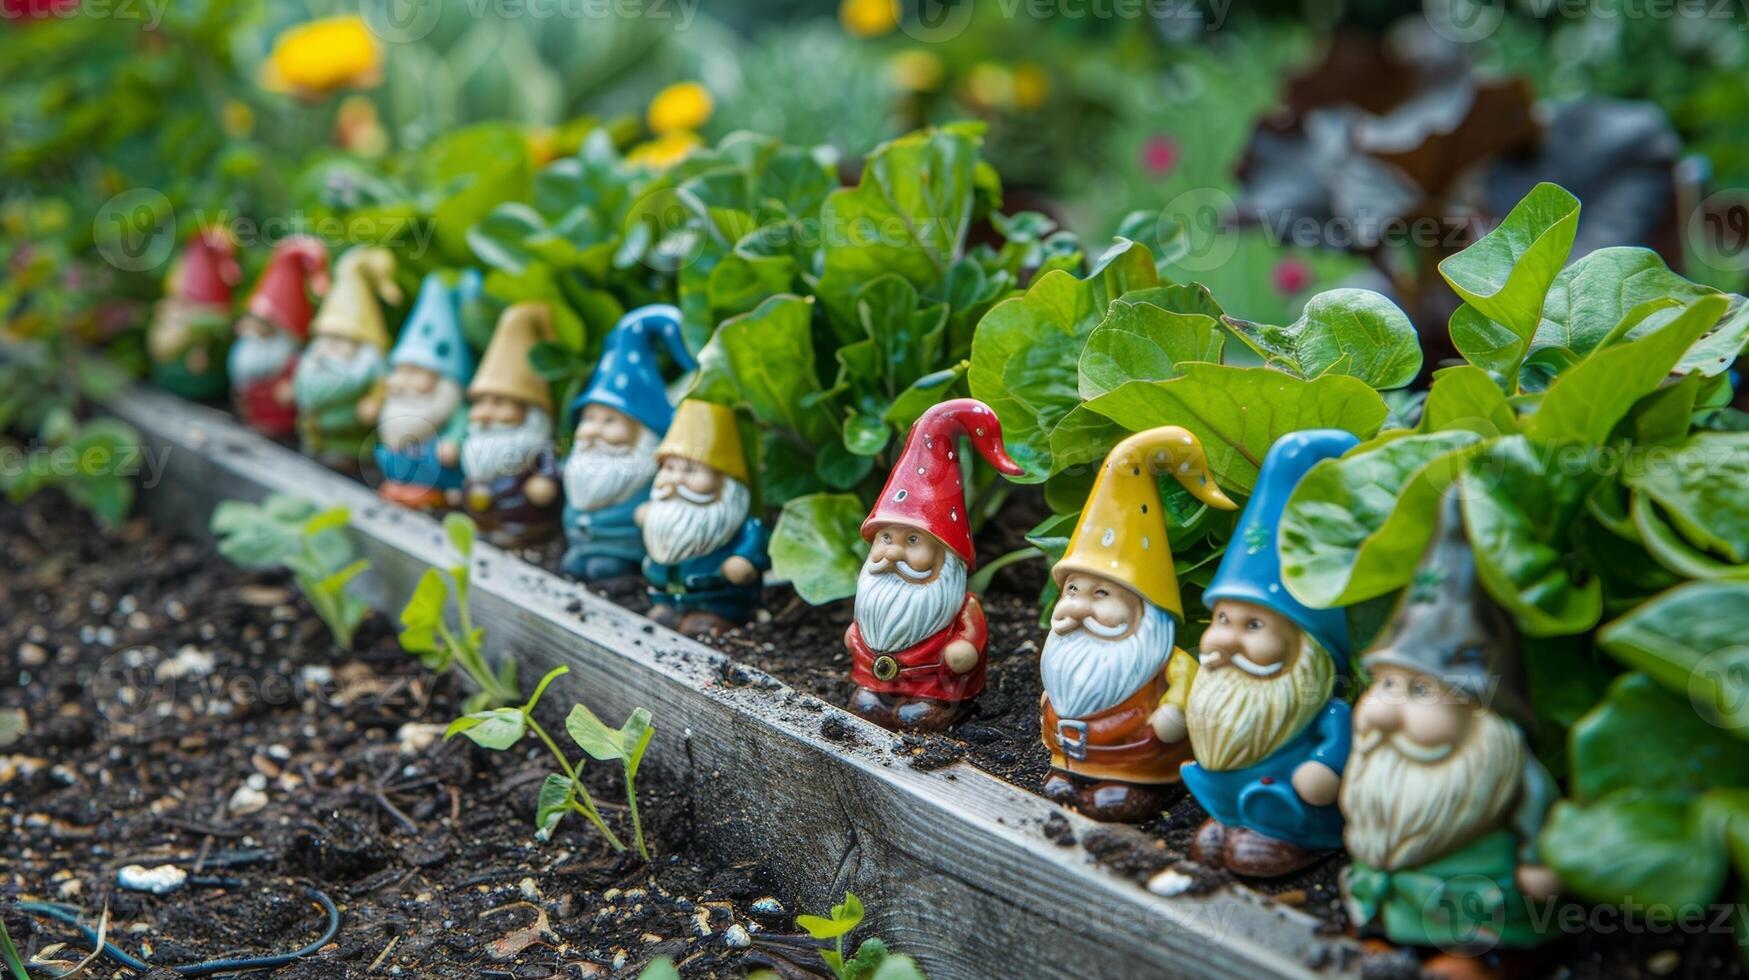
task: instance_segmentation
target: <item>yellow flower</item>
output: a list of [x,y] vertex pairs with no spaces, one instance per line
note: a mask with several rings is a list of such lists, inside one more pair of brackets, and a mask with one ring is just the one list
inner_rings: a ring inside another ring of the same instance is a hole
[[1050,93],[1050,77],[1040,66],[1030,63],[1022,63],[1015,68],[1013,76],[1013,96],[1016,107],[1025,110],[1036,109],[1043,105]]
[[353,95],[343,100],[337,112],[334,133],[336,143],[350,152],[369,158],[379,157],[389,148],[389,134],[382,124],[375,104],[367,96]]
[[342,88],[361,88],[376,84],[381,78],[382,50],[363,19],[355,14],[312,21],[287,29],[277,38],[264,72],[263,82],[270,90],[294,92],[306,98],[316,98]]
[[696,133],[682,130],[667,133],[633,148],[626,156],[627,163],[659,169],[665,169],[681,161],[695,149],[703,145],[703,141]]
[[713,114],[714,104],[711,94],[704,86],[696,82],[681,82],[666,87],[657,94],[650,104],[647,115],[648,128],[659,136],[675,133],[695,131],[703,126]]
[[244,139],[252,134],[254,122],[253,113],[249,106],[241,101],[233,98],[226,101],[223,108],[223,127],[227,135],[234,139]]
[[962,97],[974,107],[988,109],[1003,107],[1012,104],[1014,96],[1014,76],[1006,67],[985,61],[974,66],[963,83]]
[[898,26],[900,15],[898,0],[842,0],[839,13],[841,24],[848,33],[860,37],[875,37],[890,33]]
[[934,52],[920,48],[915,48],[897,53],[890,58],[887,67],[888,76],[894,86],[904,91],[921,92],[933,90],[941,83],[944,73],[942,61]]

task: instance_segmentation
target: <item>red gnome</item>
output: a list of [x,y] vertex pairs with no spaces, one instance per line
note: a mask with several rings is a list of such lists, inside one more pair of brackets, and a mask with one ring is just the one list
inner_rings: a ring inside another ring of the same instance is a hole
[[917,421],[879,499],[860,530],[871,549],[858,579],[854,619],[845,637],[853,659],[852,677],[857,687],[848,705],[853,712],[889,728],[942,731],[964,718],[985,685],[987,626],[977,597],[966,591],[967,575],[975,565],[959,455],[960,439],[965,436],[983,458],[1005,475],[1019,475],[1024,471],[1006,452],[997,415],[983,402],[963,397],[934,406]]
[[237,339],[229,354],[229,372],[234,403],[240,417],[251,427],[269,437],[286,437],[294,433],[297,410],[292,381],[314,310],[309,294],[325,295],[329,284],[327,251],[319,241],[307,236],[293,236],[280,243],[271,255],[249,299],[244,314],[235,325]]

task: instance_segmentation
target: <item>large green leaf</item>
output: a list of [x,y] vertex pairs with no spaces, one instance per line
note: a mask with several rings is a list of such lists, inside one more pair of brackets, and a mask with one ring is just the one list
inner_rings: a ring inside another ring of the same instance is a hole
[[1333,374],[1307,381],[1267,367],[1238,367],[1194,362],[1184,364],[1182,376],[1161,381],[1132,381],[1087,403],[1087,407],[1132,432],[1167,425],[1181,425],[1193,432],[1204,446],[1212,475],[1224,489],[1248,494],[1254,485],[1263,456],[1280,435],[1308,428],[1338,428],[1367,439],[1377,432],[1388,412],[1380,395],[1357,378]]
[[1716,377],[1723,374],[1733,365],[1749,343],[1749,299],[1735,294],[1728,296],[1730,305],[1719,324],[1711,331],[1693,344],[1678,363],[1676,372],[1695,371],[1707,377]]
[[1567,531],[1583,511],[1586,498],[1599,477],[1580,468],[1578,473],[1548,455],[1539,455],[1523,436],[1509,436],[1491,441],[1467,460],[1461,479],[1465,524],[1476,559],[1478,574],[1487,591],[1513,614],[1521,630],[1532,636],[1557,636],[1582,632],[1596,624],[1602,613],[1602,592],[1599,580],[1576,568]]
[[769,544],[774,576],[790,581],[804,600],[816,605],[854,595],[864,553],[859,529],[868,508],[854,494],[814,494],[789,500],[783,507]]
[[1704,719],[1687,696],[1672,693],[1644,674],[1630,673],[1614,681],[1606,698],[1577,722],[1571,733],[1573,775],[1569,783],[1573,798],[1586,805],[1624,787],[1694,795],[1716,786],[1749,786],[1749,750],[1720,728]]
[[1546,295],[1567,258],[1576,232],[1580,207],[1577,198],[1556,184],[1540,183],[1511,210],[1499,226],[1462,251],[1443,260],[1438,267],[1444,279],[1476,315],[1510,330],[1512,341],[1502,344],[1492,337],[1478,346],[1478,337],[1466,330],[1461,334],[1454,315],[1453,338],[1460,351],[1474,363],[1489,369],[1512,368],[1499,372],[1511,379],[1540,323]]
[[1541,859],[1554,869],[1575,896],[1606,903],[1631,899],[1638,903],[1679,909],[1708,905],[1723,887],[1728,866],[1720,827],[1694,819],[1688,796],[1626,788],[1584,807],[1565,801],[1556,806],[1538,840]]
[[1080,356],[1078,368],[1078,390],[1083,399],[1095,398],[1133,380],[1159,380],[1179,375],[1179,365],[1192,361],[1220,362],[1224,336],[1214,319],[1207,315],[1170,312],[1155,305],[1123,298],[1113,303],[1103,321],[1090,334]]
[[[839,440],[839,425],[817,397],[822,390],[815,372],[815,355],[811,326],[813,299],[784,294],[764,301],[754,311],[724,322],[699,360],[719,362],[731,381],[740,401],[761,424],[788,429],[817,447]],[[712,359],[708,348],[715,348],[719,356]]]
[[1300,319],[1285,328],[1253,323],[1229,317],[1222,318],[1238,337],[1269,361],[1310,379],[1329,372],[1357,377],[1373,388],[1386,389],[1407,385],[1419,372],[1422,362],[1418,335],[1406,314],[1386,297],[1369,289],[1341,288],[1320,292],[1307,301]]
[[1519,431],[1517,418],[1503,392],[1486,371],[1474,365],[1459,365],[1436,371],[1424,405],[1418,430],[1424,432],[1464,429],[1486,437],[1515,433]]
[[1112,301],[1129,290],[1155,288],[1160,281],[1147,248],[1126,241],[1102,258],[1095,273],[1082,280],[1058,269],[1038,277],[1024,295],[1012,297],[994,306],[979,323],[973,339],[968,379],[973,396],[989,404],[1000,418],[1010,455],[1027,471],[1019,482],[1041,482],[1062,467],[1052,461],[1051,432],[1079,403],[1078,360],[1089,335],[1103,319]]
[[1283,583],[1299,600],[1315,607],[1346,605],[1388,593],[1407,583],[1432,533],[1438,502],[1482,437],[1465,429],[1425,434],[1397,434],[1358,448],[1339,460],[1324,460],[1305,475],[1295,489],[1281,519],[1279,540]]
[[[1524,421],[1525,433],[1542,443],[1602,444],[1635,402],[1658,387],[1690,346],[1722,317],[1728,303],[1721,293],[1695,299],[1674,317],[1644,336],[1602,347],[1559,376],[1543,396],[1537,411]],[[1643,304],[1627,316],[1642,316],[1650,304]]]
[[1698,432],[1669,451],[1646,455],[1622,475],[1623,483],[1656,502],[1683,537],[1697,549],[1734,566],[1749,564],[1749,461],[1749,432]]
[[1686,698],[1705,721],[1744,738],[1749,738],[1749,582],[1693,582],[1662,593],[1606,626],[1599,634],[1599,642],[1616,658],[1653,678],[1678,697]]
[[1669,270],[1659,255],[1647,248],[1621,246],[1602,248],[1585,255],[1560,272],[1548,293],[1532,347],[1561,347],[1581,357],[1593,351],[1630,312],[1647,301],[1674,298],[1684,304],[1717,291],[1695,284]]
[[895,273],[923,291],[940,282],[959,256],[972,218],[979,140],[963,129],[943,128],[910,134],[882,145],[867,158],[859,185],[830,193],[821,208],[820,219],[824,241],[823,268],[816,291],[845,340],[855,339],[855,297],[864,285],[882,274]]

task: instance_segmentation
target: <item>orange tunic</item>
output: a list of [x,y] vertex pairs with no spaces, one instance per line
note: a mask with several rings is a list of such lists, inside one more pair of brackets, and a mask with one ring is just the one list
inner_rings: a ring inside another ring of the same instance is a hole
[[1180,765],[1194,758],[1188,737],[1170,745],[1159,740],[1149,720],[1161,703],[1174,703],[1183,708],[1197,664],[1184,651],[1175,649],[1165,669],[1119,704],[1083,719],[1060,719],[1047,694],[1041,697],[1042,740],[1051,753],[1053,767],[1085,778],[1145,784],[1178,783]]

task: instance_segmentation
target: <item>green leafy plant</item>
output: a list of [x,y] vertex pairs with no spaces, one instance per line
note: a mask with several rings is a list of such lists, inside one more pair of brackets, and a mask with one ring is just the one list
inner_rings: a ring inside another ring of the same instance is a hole
[[911,958],[891,953],[880,938],[868,938],[858,945],[853,955],[845,956],[846,940],[863,921],[865,914],[863,903],[857,896],[847,891],[842,902],[832,908],[828,917],[800,914],[795,920],[813,939],[834,941],[834,948],[821,951],[820,956],[839,980],[924,980],[925,975]]
[[1441,271],[1466,303],[1452,316],[1452,336],[1469,363],[1437,371],[1416,425],[1389,428],[1344,456],[1315,466],[1294,492],[1280,525],[1284,582],[1303,601],[1328,607],[1387,596],[1406,585],[1430,534],[1439,497],[1457,486],[1483,586],[1515,619],[1523,635],[1532,697],[1541,716],[1539,753],[1566,781],[1567,799],[1555,808],[1539,842],[1545,859],[1582,898],[1685,906],[1715,900],[1732,866],[1749,871],[1749,724],[1742,641],[1749,604],[1749,418],[1731,408],[1729,368],[1749,340],[1749,300],[1688,282],[1644,248],[1604,248],[1567,263],[1580,203],[1558,186],[1537,186],[1497,229],[1442,264]]
[[275,494],[259,505],[233,500],[219,503],[210,520],[210,529],[219,539],[219,553],[240,567],[256,569],[283,567],[291,571],[295,581],[340,647],[351,650],[357,627],[370,612],[369,604],[348,589],[353,581],[371,567],[369,560],[360,558],[345,531],[351,516],[344,506],[322,511],[305,499]]
[[[473,625],[469,599],[471,576],[470,568],[477,527],[464,514],[450,513],[442,524],[449,540],[461,559],[446,571],[428,567],[400,615],[402,629],[397,637],[403,649],[418,656],[424,666],[435,672],[443,672],[458,666],[477,688],[463,709],[471,713],[515,703],[520,696],[514,659],[507,657],[495,672],[488,663],[483,652],[484,629]],[[448,607],[453,597],[457,626],[452,629],[448,622]]]

